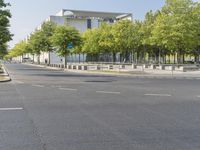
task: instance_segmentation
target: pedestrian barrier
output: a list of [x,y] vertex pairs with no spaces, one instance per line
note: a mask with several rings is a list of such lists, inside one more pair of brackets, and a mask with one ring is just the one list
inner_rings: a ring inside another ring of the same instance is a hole
[[199,66],[198,68],[195,64],[194,66],[183,66],[179,67],[180,70],[184,72],[191,71],[195,71],[199,70]]
[[108,65],[108,70],[113,70],[114,66],[113,68],[113,65]]

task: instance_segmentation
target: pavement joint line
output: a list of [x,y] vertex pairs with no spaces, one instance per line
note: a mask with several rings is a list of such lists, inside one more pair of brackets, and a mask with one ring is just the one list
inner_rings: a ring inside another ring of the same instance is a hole
[[38,87],[44,87],[44,85],[33,85],[31,86]]
[[96,93],[100,93],[109,94],[121,94],[121,92],[117,92],[105,91],[96,91]]
[[24,110],[24,108],[20,107],[16,108],[18,107],[14,108],[0,108],[0,111],[4,111],[15,110]]
[[20,84],[24,84],[24,82],[16,80],[16,81],[13,82]]
[[58,88],[61,90],[73,91],[77,91],[77,89],[67,88]]
[[143,94],[146,96],[158,96],[171,97],[173,95],[167,94]]

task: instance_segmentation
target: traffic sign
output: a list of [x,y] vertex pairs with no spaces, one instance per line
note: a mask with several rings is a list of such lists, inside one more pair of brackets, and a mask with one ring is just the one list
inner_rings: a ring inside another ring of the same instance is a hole
[[73,45],[71,41],[67,46],[68,49],[72,49],[73,47]]

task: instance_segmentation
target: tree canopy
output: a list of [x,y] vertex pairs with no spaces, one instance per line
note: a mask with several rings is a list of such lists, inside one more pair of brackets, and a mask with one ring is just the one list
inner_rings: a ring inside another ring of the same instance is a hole
[[0,53],[1,57],[5,55],[7,50],[7,45],[6,47],[7,42],[8,42],[12,39],[12,35],[9,30],[9,19],[11,18],[11,14],[9,10],[7,9],[6,8],[11,5],[9,3],[5,3],[4,0],[0,0]]
[[64,25],[59,25],[61,26],[57,26],[54,33],[52,37],[51,36],[52,43],[56,50],[56,53],[61,56],[64,56],[65,58],[65,66],[67,62],[67,56],[70,52],[70,48],[71,50],[72,48],[80,45],[81,41],[81,37],[79,31],[75,28],[70,26]]
[[166,0],[163,7],[155,12],[151,11],[147,12],[143,21],[133,20],[135,21],[125,20],[117,21],[111,24],[101,22],[99,27],[86,30],[82,35],[73,27],[62,25],[57,26],[51,22],[44,23],[39,31],[34,32],[28,41],[32,53],[39,54],[43,51],[48,52],[54,49],[59,56],[65,56],[65,57],[71,53],[77,54],[86,54],[95,58],[90,60],[99,61],[108,59],[102,59],[102,57],[112,57],[112,61],[116,62],[116,54],[121,56],[120,61],[124,60],[128,62],[146,62],[165,63],[167,62],[172,63],[171,56],[175,59],[172,61],[179,63],[184,63],[185,56],[194,56],[197,63],[199,61],[200,51],[200,26],[199,28],[200,20],[200,3],[189,0]]

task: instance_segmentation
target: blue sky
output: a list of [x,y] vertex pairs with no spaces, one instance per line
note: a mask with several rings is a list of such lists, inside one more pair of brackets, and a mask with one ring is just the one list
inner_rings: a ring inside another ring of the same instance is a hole
[[44,20],[50,15],[54,15],[55,14],[62,9],[90,10],[95,11],[121,12],[129,12],[133,14],[134,19],[138,19],[142,20],[143,19],[146,12],[150,10],[156,10],[161,8],[164,4],[164,0],[152,0],[154,1],[148,0],[11,0],[5,0],[6,2],[10,2],[12,6],[8,9],[10,9],[12,14],[11,25],[11,31],[14,35],[13,39],[14,40],[9,43],[10,47],[11,47],[16,43],[23,39],[30,33]]

